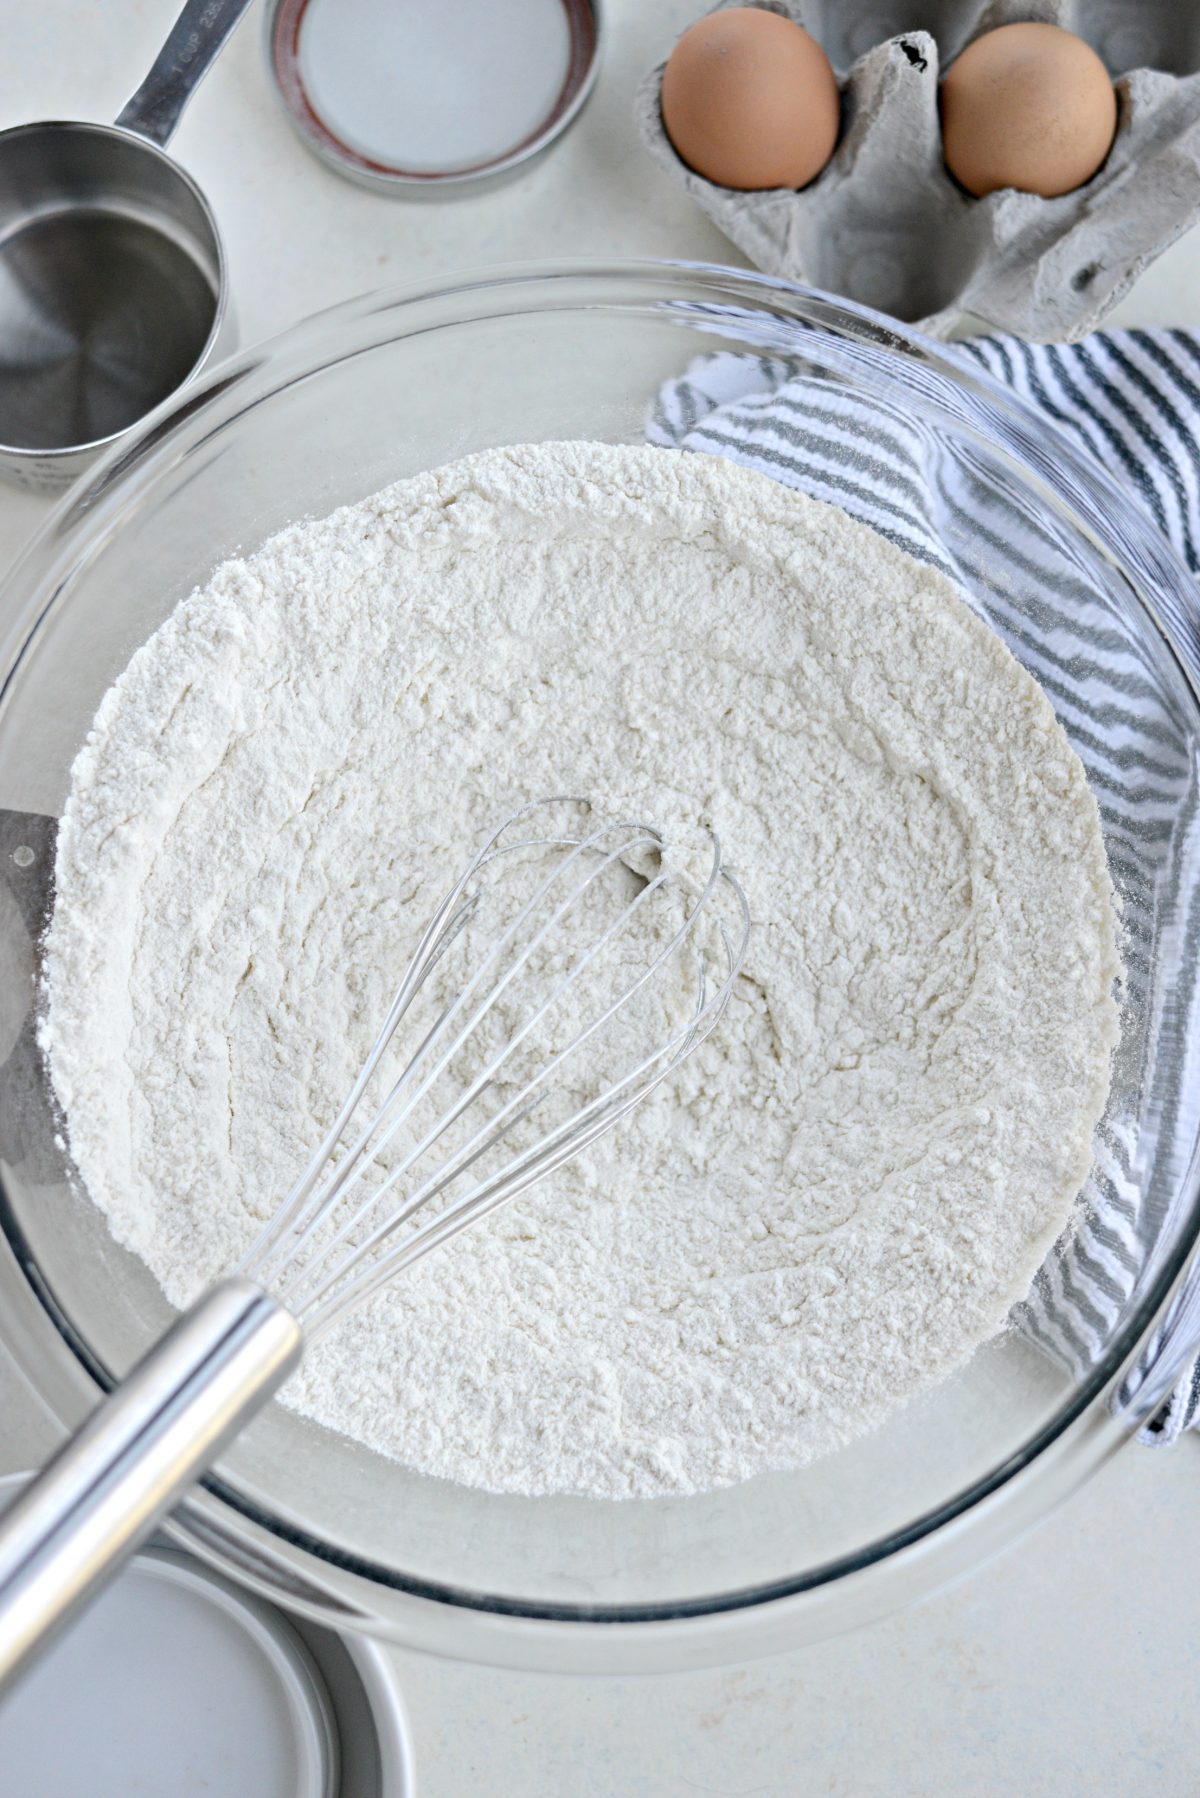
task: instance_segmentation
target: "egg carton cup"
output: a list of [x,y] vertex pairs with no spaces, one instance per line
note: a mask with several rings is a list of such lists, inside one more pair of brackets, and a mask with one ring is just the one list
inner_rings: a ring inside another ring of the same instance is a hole
[[[708,181],[684,165],[665,134],[661,116],[662,64],[642,84],[635,103],[640,134],[651,152],[754,264],[765,272],[832,291],[915,324],[934,337],[949,337],[977,320],[1036,342],[1073,341],[1095,328],[1146,266],[1200,216],[1200,8],[1180,0],[897,0],[886,6],[846,6],[843,0],[769,0],[765,7],[799,23],[823,45],[840,80],[843,115],[839,143],[827,168],[804,190],[735,191]],[[939,74],[971,39],[999,25],[1033,19],[1059,24],[1091,42],[1115,77],[1119,118],[1114,143],[1103,168],[1082,188],[1053,200],[1008,189],[974,199],[952,179],[943,162],[938,106]]]

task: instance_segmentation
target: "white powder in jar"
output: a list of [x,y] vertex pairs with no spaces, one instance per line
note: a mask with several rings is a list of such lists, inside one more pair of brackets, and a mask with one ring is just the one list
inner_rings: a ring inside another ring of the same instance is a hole
[[499,1491],[616,1497],[697,1491],[802,1463],[874,1423],[997,1331],[1063,1225],[1088,1167],[1116,1032],[1114,910],[1096,807],[1047,699],[944,578],[837,511],[728,463],[654,449],[566,443],[493,451],[407,481],[324,520],[291,527],[178,607],[108,692],[76,764],[59,838],[44,1038],[77,1169],[118,1239],[144,1257],[173,1302],[184,1304],[239,1255],[313,1150],[380,1022],[417,931],[481,829],[522,799],[575,790],[619,814],[718,829],[748,893],[756,925],[738,994],[720,1030],[628,1123],[549,1183],[427,1260],[312,1350],[284,1402],[418,1469]]

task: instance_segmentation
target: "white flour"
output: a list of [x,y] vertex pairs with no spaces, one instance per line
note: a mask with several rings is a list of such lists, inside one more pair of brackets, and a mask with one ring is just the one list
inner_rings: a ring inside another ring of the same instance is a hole
[[428,1261],[313,1351],[285,1395],[300,1410],[422,1470],[503,1491],[621,1496],[693,1491],[804,1462],[872,1423],[995,1333],[1063,1224],[1087,1168],[1116,1034],[1114,919],[1096,809],[1075,758],[1037,687],[943,579],[840,513],[727,463],[662,451],[573,443],[492,452],[407,482],[324,521],[292,527],[179,607],[110,690],[76,764],[59,843],[45,1038],[78,1169],[117,1237],[145,1258],[174,1302],[185,1303],[240,1252],[312,1149],[380,1020],[416,930],[479,830],[523,797],[577,790],[624,814],[716,825],[748,890],[756,925],[740,995],[721,1030],[639,1114],[582,1163]]

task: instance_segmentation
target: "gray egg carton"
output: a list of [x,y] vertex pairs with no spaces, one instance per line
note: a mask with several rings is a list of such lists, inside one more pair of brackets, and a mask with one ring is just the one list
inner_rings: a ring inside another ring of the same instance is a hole
[[[1186,0],[885,0],[875,5],[842,0],[767,0],[768,8],[796,20],[823,45],[837,73],[843,96],[843,129],[831,163],[808,189],[744,193],[717,186],[685,167],[668,140],[660,116],[661,65],[644,81],[637,98],[638,129],[652,153],[755,265],[767,272],[848,296],[944,338],[974,318],[1035,341],[1075,340],[1096,326],[1144,268],[1200,216],[1200,7]],[[973,37],[998,25],[1033,19],[1056,22],[1089,41],[1114,74],[1120,108],[1116,140],[1103,169],[1080,190],[1049,200],[1009,189],[978,201],[952,180],[942,160],[938,107],[939,73]]]

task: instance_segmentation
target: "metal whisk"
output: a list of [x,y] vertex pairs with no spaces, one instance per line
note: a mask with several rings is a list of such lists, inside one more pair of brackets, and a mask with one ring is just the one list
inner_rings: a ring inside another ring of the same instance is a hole
[[[578,1155],[631,1111],[714,1029],[728,1002],[750,933],[747,904],[710,833],[700,874],[678,867],[657,829],[631,822],[596,822],[584,801],[555,799],[523,806],[494,831],[444,897],[422,934],[373,1044],[344,1102],[288,1196],[231,1276],[211,1287],[99,1407],[0,1520],[0,1689],[107,1579],[294,1369],[305,1348],[405,1269]],[[397,1055],[398,1034],[408,1024],[413,1045]]]

